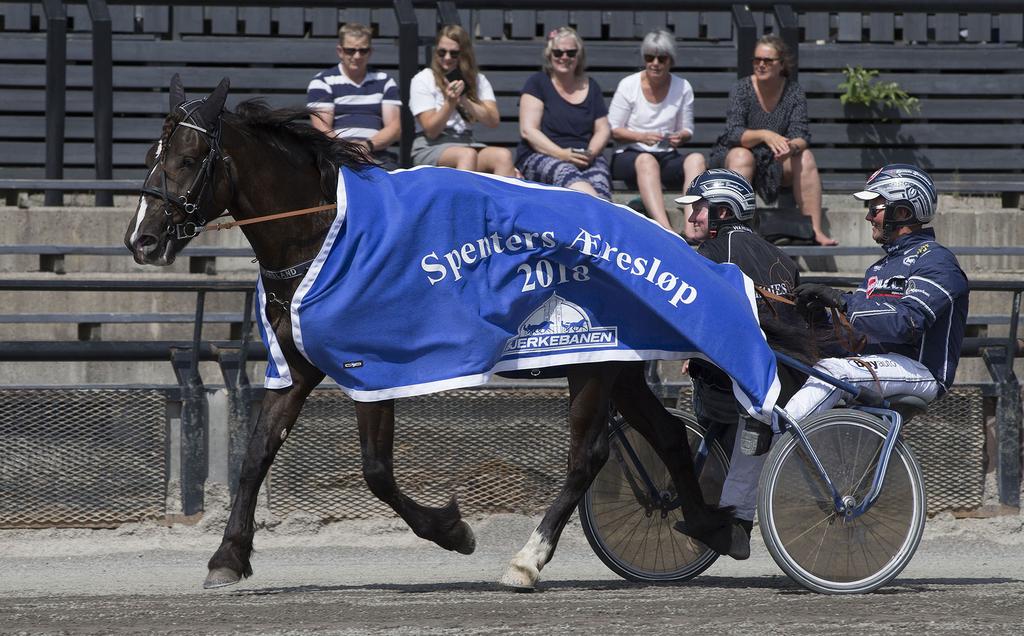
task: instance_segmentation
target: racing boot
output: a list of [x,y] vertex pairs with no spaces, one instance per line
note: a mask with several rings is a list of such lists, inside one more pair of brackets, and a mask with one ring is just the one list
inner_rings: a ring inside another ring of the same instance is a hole
[[733,522],[731,542],[727,554],[734,559],[739,560],[745,560],[749,558],[750,554],[750,537],[752,530],[753,520],[737,519]]
[[675,530],[702,543],[709,548],[719,554],[727,555],[737,560],[744,560],[750,557],[750,536],[753,524],[752,520],[736,519],[726,528],[721,528],[713,533],[704,532],[699,533],[688,528],[685,519],[677,522],[674,526]]

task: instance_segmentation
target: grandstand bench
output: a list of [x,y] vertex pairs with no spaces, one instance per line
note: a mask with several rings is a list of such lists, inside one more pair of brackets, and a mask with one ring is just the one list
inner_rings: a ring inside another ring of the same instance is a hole
[[[845,12],[837,14],[804,12],[797,14],[803,39],[799,46],[800,82],[808,95],[813,147],[826,191],[849,191],[880,165],[896,161],[915,163],[932,173],[943,192],[1002,194],[1005,206],[1016,207],[1024,187],[1024,100],[1024,52],[1019,31],[1020,13],[915,16],[890,12]],[[114,179],[142,179],[144,153],[157,136],[168,104],[163,90],[173,72],[181,72],[189,94],[198,95],[213,88],[223,75],[233,80],[229,104],[260,95],[277,106],[304,104],[306,83],[318,71],[336,61],[334,35],[338,23],[352,18],[373,24],[380,35],[374,41],[373,65],[398,75],[398,33],[392,9],[364,9],[209,7],[164,7],[147,4],[134,13],[120,4],[111,7],[113,22]],[[461,22],[474,25],[478,62],[494,86],[503,117],[497,129],[477,128],[478,140],[511,147],[518,143],[518,94],[527,75],[539,68],[543,40],[536,36],[559,24],[574,24],[586,40],[589,70],[609,101],[619,79],[640,68],[639,39],[650,27],[667,26],[675,30],[678,45],[675,72],[692,82],[696,95],[696,132],[688,150],[707,151],[722,131],[730,88],[747,70],[737,68],[736,30],[729,11],[562,11],[554,0],[550,10],[460,9]],[[10,17],[30,3],[6,3],[5,37],[0,40],[0,68],[9,79],[0,89],[0,178],[41,178],[44,173],[46,39],[30,20]],[[94,175],[92,50],[89,38],[69,36],[64,155],[65,177],[85,179]],[[839,85],[847,64],[879,69],[881,81],[894,81],[920,101],[920,111],[908,114],[893,110],[841,105]],[[421,60],[428,61],[436,10],[418,8]],[[88,34],[90,23],[82,5],[68,5],[71,36]],[[772,11],[751,11],[757,29],[776,28]]]

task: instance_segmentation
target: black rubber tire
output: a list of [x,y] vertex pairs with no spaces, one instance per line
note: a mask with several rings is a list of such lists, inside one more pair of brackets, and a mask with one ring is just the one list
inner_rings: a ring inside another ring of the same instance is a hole
[[[685,581],[697,576],[713,564],[719,554],[673,529],[673,525],[682,518],[679,508],[669,511],[664,518],[658,510],[649,515],[636,497],[622,467],[623,463],[617,460],[614,445],[618,445],[615,429],[625,433],[645,468],[660,490],[675,498],[675,489],[664,465],[644,438],[619,416],[615,421],[609,435],[612,448],[608,460],[578,505],[578,511],[583,531],[595,554],[613,571],[627,580],[652,584]],[[715,505],[719,499],[729,460],[721,445],[715,442],[712,446],[700,479],[706,502]],[[691,448],[695,453],[706,432],[690,414],[674,409],[668,409],[687,430]]]
[[[819,593],[850,594],[871,592],[894,579],[912,559],[922,536],[927,510],[923,479],[920,468],[910,449],[897,439],[894,446],[879,499],[866,513],[848,522],[838,515],[817,471],[802,454],[794,435],[784,435],[773,447],[763,469],[759,486],[758,515],[763,541],[776,563],[796,582],[808,589]],[[859,503],[869,491],[886,429],[878,418],[857,410],[835,409],[810,418],[801,428],[841,496],[853,496]]]

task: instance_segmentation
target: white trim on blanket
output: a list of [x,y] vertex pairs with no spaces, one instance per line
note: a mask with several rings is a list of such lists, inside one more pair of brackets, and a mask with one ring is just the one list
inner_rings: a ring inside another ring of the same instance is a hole
[[288,364],[276,335],[266,316],[266,296],[262,281],[262,277],[258,277],[257,284],[256,310],[266,338],[268,353],[277,370],[277,377],[269,376],[269,366],[264,385],[268,389],[280,389],[289,387],[293,384],[290,368]]
[[665,359],[705,358],[702,354],[651,350],[640,351],[628,350],[608,350],[604,351],[581,352],[524,358],[501,361],[488,372],[458,377],[437,381],[369,391],[353,389],[339,384],[339,388],[356,401],[374,401],[417,396],[441,391],[475,386],[486,384],[494,374],[502,372],[596,362],[617,361],[624,362]]
[[293,340],[298,351],[315,367],[306,352],[303,341],[299,311],[304,297],[312,287],[329,255],[340,230],[344,224],[347,213],[347,196],[344,175],[339,172],[337,191],[337,215],[323,243],[319,252],[293,295],[290,306]]

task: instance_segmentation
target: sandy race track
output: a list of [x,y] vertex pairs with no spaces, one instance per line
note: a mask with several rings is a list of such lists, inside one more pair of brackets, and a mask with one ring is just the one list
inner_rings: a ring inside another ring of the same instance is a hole
[[296,516],[256,534],[255,577],[219,592],[201,590],[206,561],[218,543],[223,520],[213,517],[195,527],[133,525],[114,530],[0,531],[0,634],[106,634],[111,633],[208,634],[433,634],[672,633],[684,628],[702,633],[802,634],[892,633],[937,634],[1020,634],[1024,628],[1024,516],[1013,516],[984,520],[954,520],[949,514],[930,520],[915,559],[895,582],[872,595],[836,597],[811,594],[791,583],[773,563],[757,537],[750,561],[719,560],[708,572],[688,584],[664,587],[642,587],[620,580],[592,554],[575,521],[569,526],[553,562],[545,569],[539,592],[520,595],[499,589],[494,583],[507,560],[527,538],[537,520],[512,514],[470,519],[477,533],[478,551],[469,557],[448,553],[413,536],[399,521],[381,520],[337,523],[324,526]]

